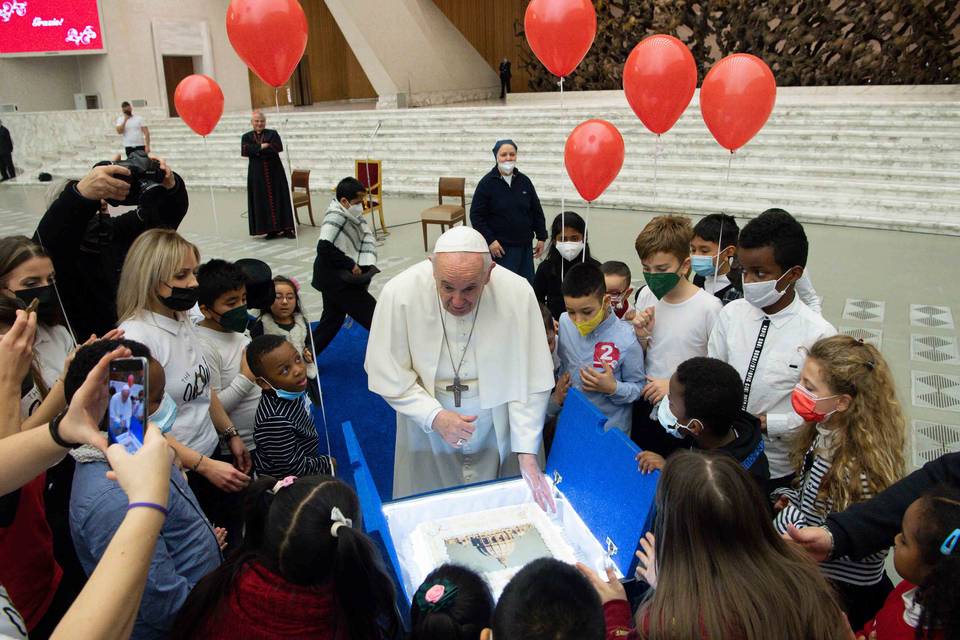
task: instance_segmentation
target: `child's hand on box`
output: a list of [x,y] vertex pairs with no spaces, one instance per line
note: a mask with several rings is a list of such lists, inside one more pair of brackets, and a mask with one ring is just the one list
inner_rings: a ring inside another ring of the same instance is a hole
[[658,454],[650,451],[643,451],[636,455],[636,460],[638,464],[638,470],[645,474],[651,473],[657,470],[662,470],[665,464],[664,458]]
[[569,372],[566,372],[560,376],[553,392],[553,402],[559,406],[563,406],[568,392],[571,385],[571,377]]
[[580,375],[584,391],[590,391],[602,393],[608,395],[616,393],[618,384],[609,362],[603,362],[603,371],[598,371],[593,368],[581,367]]

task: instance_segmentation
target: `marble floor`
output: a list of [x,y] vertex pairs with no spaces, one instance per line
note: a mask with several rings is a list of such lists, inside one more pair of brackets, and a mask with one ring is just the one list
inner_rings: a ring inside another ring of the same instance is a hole
[[[947,451],[960,451],[960,355],[956,314],[960,314],[960,255],[957,237],[809,224],[805,225],[811,241],[810,272],[817,291],[824,299],[824,317],[844,332],[876,342],[892,366],[909,426],[908,448],[910,465],[918,465]],[[201,248],[203,259],[257,257],[270,263],[275,273],[295,276],[304,286],[303,297],[309,317],[320,318],[320,296],[308,286],[319,229],[303,224],[298,240],[259,240],[247,236],[246,195],[242,190],[191,191],[191,209],[180,230]],[[385,215],[390,233],[380,250],[381,275],[374,279],[372,290],[376,296],[386,280],[425,257],[418,212],[436,202],[429,198],[392,198],[386,194]],[[600,259],[620,259],[630,265],[636,281],[641,281],[639,261],[633,248],[633,239],[653,213],[597,208],[589,217],[589,238],[593,253]],[[0,235],[31,233],[44,209],[46,191],[41,187],[0,183]],[[326,202],[316,193],[315,217],[319,223]],[[560,208],[547,206],[548,225]],[[430,227],[429,246],[437,239],[438,227]],[[301,209],[301,219],[307,221],[306,210]]]

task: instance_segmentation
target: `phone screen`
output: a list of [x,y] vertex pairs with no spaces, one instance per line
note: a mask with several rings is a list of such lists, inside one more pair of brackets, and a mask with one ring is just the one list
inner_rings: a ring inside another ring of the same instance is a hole
[[109,378],[109,401],[107,413],[108,429],[108,440],[110,444],[117,443],[123,445],[131,454],[143,446],[146,420],[146,410],[149,396],[147,386],[147,359],[134,357],[114,360],[110,363]]

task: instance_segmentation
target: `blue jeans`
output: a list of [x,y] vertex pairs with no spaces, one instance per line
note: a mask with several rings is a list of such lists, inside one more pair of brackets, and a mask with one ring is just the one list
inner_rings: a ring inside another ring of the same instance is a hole
[[534,264],[532,247],[528,245],[524,246],[511,246],[503,245],[504,254],[502,257],[494,259],[497,264],[527,279],[532,285],[534,277]]

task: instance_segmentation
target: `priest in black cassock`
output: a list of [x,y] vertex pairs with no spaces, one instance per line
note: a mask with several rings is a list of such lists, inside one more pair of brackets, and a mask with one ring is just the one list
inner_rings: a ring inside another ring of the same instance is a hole
[[248,193],[248,212],[249,232],[251,236],[266,235],[267,239],[281,237],[294,238],[294,220],[288,183],[279,153],[284,149],[278,131],[266,129],[266,119],[262,112],[254,110],[251,122],[254,129],[244,134],[241,141],[241,154],[249,159],[247,187]]

